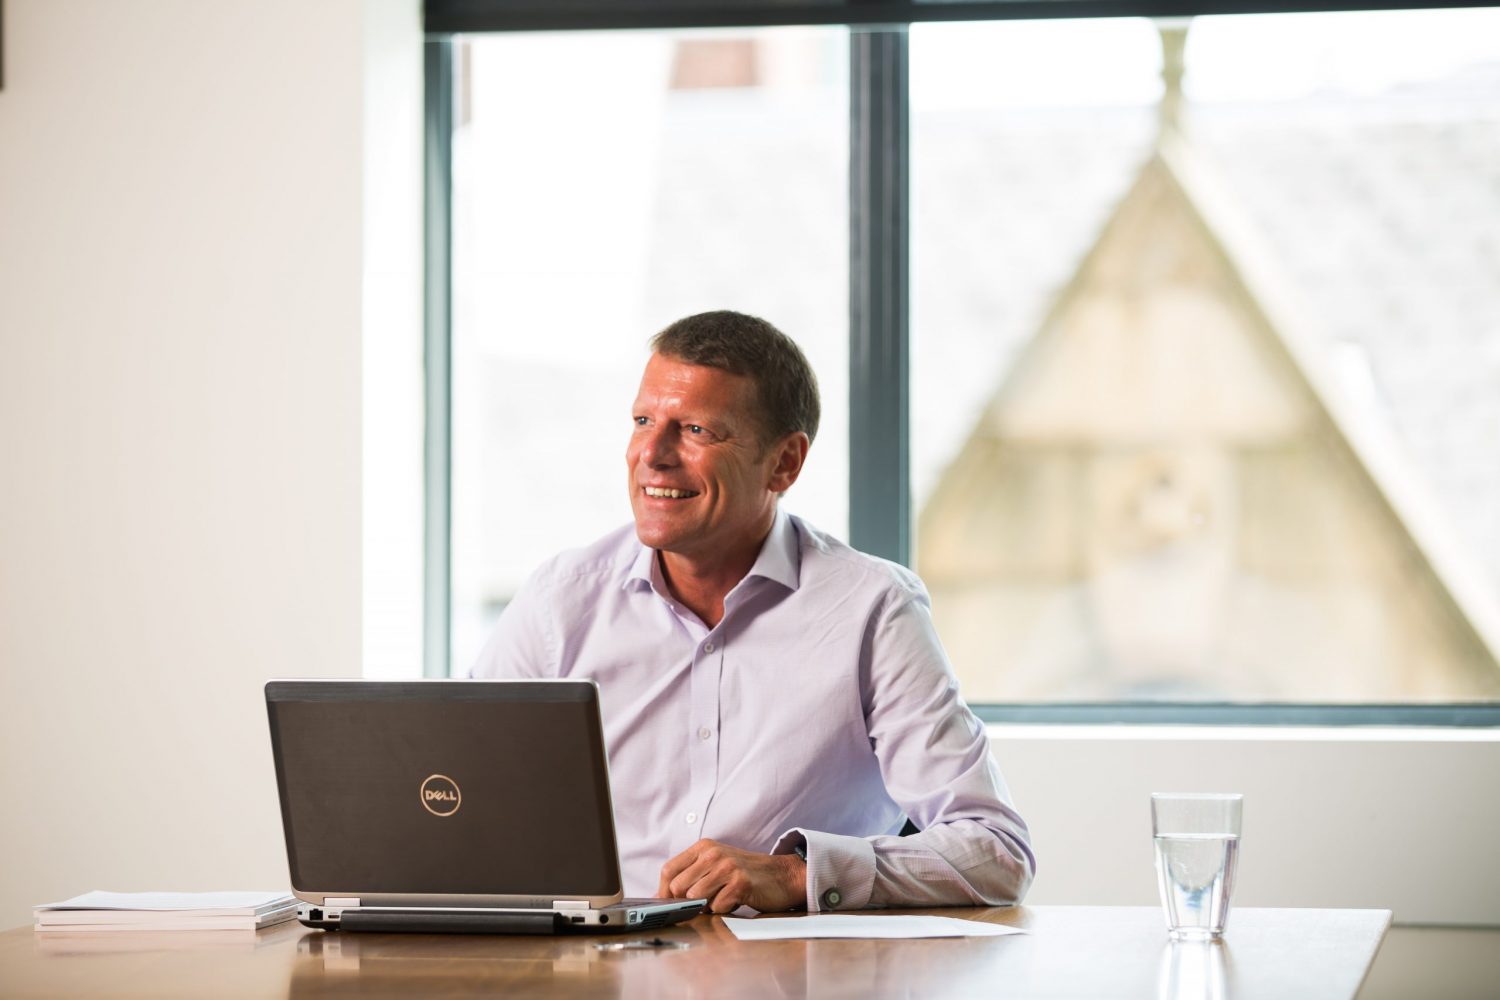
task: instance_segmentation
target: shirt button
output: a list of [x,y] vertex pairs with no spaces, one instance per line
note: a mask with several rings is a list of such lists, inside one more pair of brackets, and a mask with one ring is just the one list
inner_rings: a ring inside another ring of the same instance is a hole
[[690,825],[695,823],[697,819],[697,816],[695,812],[688,812],[685,817],[685,822]]
[[830,888],[823,893],[821,898],[822,906],[828,909],[837,908],[842,901],[842,896],[837,888]]
[[714,642],[706,642],[703,648],[705,653],[712,653],[715,648]]
[[698,730],[698,736],[700,740],[705,741],[709,740],[712,735],[712,731],[707,727],[703,727]]

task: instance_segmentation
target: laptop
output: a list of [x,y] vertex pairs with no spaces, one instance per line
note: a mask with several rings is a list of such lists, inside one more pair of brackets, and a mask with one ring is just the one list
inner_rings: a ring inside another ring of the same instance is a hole
[[648,930],[687,919],[704,910],[706,900],[624,900],[597,685],[587,680],[276,681],[267,682],[265,692],[292,886],[302,924],[327,930],[398,932],[513,933],[599,932]]

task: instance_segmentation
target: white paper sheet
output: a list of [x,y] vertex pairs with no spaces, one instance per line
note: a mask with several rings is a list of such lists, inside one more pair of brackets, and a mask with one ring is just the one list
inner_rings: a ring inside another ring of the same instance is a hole
[[878,938],[882,939],[993,936],[1028,933],[1021,929],[997,924],[946,917],[930,916],[816,914],[801,917],[744,919],[725,917],[723,922],[739,940],[776,940],[818,938]]
[[296,901],[283,891],[176,892],[148,892],[126,893],[102,891],[92,891],[62,902],[36,905],[36,911],[89,909],[151,911],[202,911],[254,913],[259,910],[276,908]]

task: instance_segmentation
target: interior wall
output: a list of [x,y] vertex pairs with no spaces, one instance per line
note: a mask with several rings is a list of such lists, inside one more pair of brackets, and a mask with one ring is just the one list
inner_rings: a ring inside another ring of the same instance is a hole
[[423,57],[418,0],[365,0],[364,182],[363,391],[363,573],[363,673],[369,678],[410,679],[423,677],[424,504],[423,169]]
[[1149,805],[1151,792],[1237,792],[1244,795],[1243,826],[1234,905],[1269,907],[1351,907],[1391,909],[1398,925],[1500,926],[1500,867],[1493,863],[1500,836],[1500,798],[1493,793],[1500,771],[1500,732],[1484,730],[1029,726],[991,726],[992,750],[1038,848],[1038,876],[1026,901],[1038,904],[1158,905]]
[[367,6],[405,12],[416,31],[416,3],[351,0],[12,0],[5,4],[5,76],[0,98],[0,760],[0,927],[30,922],[30,905],[94,889],[282,888],[287,882],[261,687],[270,676],[358,676],[361,671],[361,357]]

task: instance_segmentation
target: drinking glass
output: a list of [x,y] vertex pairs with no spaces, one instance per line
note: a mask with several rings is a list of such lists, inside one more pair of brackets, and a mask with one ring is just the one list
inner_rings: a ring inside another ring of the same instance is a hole
[[1241,828],[1242,796],[1238,794],[1153,793],[1152,798],[1152,818],[1159,886],[1170,938],[1180,941],[1209,941],[1221,937],[1225,926],[1234,883]]

